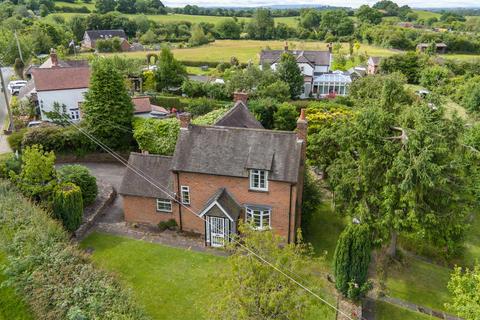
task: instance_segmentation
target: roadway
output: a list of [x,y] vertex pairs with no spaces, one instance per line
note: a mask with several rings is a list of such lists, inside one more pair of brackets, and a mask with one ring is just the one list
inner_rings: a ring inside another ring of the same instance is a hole
[[[4,129],[3,127],[5,118],[8,117],[8,113],[4,97],[3,92],[0,92],[0,154],[3,153],[12,152],[9,146],[3,131]],[[6,68],[2,68],[3,75],[5,83],[6,87],[10,81],[10,78],[13,74],[13,69],[8,67]],[[9,91],[6,88],[9,99],[11,98]]]

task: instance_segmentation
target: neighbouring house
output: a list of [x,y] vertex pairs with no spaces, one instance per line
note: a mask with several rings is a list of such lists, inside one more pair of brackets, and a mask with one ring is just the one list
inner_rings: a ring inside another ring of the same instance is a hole
[[370,57],[369,58],[367,64],[367,74],[372,75],[378,73],[380,64],[381,57],[372,56]]
[[36,68],[32,70],[32,74],[40,113],[42,120],[50,120],[46,113],[54,110],[53,107],[55,102],[66,105],[67,115],[74,121],[79,121],[81,116],[80,111],[81,104],[84,100],[84,95],[87,91],[89,86],[91,72],[89,67],[60,67],[56,68]]
[[[266,130],[255,119],[252,115],[246,116],[245,94],[236,94],[237,100],[232,110],[212,126],[191,125],[189,113],[179,114],[180,131],[173,157],[140,153],[131,153],[129,160],[130,167],[125,174],[119,192],[123,196],[124,214],[127,222],[155,225],[168,220],[175,220],[180,230],[195,233],[204,237],[205,245],[216,247],[224,246],[229,240],[231,234],[237,233],[240,221],[251,223],[253,227],[259,230],[271,228],[288,242],[295,241],[296,231],[300,226],[307,129],[304,110],[297,122],[297,132]],[[139,170],[153,182],[154,186],[135,173],[132,168]]]
[[363,77],[367,75],[367,68],[363,66],[357,66],[347,70],[346,73],[347,74],[350,76],[352,81],[356,80]]
[[283,53],[289,53],[295,56],[298,65],[304,77],[304,87],[300,98],[308,98],[312,90],[312,85],[315,80],[315,78],[331,71],[331,66],[333,58],[330,45],[328,51],[312,50],[289,50],[288,43],[285,43],[284,50],[262,50],[260,54],[260,65],[262,69],[265,66],[271,66],[269,67],[275,71]]
[[[435,43],[436,53],[439,54],[445,54],[447,49],[447,45],[444,43]],[[416,48],[420,52],[425,52],[431,45],[431,43],[419,43]]]
[[151,104],[149,96],[137,96],[132,98],[132,102],[134,106],[134,115],[139,117],[152,118],[164,118],[170,115],[170,112],[166,109],[160,106],[155,105]]
[[85,31],[83,39],[81,43],[83,48],[91,49],[95,49],[96,45],[96,41],[101,40],[106,40],[111,39],[116,37],[121,40],[121,47],[122,51],[129,51],[131,47],[128,41],[128,38],[124,30],[120,29],[114,30],[89,30]]

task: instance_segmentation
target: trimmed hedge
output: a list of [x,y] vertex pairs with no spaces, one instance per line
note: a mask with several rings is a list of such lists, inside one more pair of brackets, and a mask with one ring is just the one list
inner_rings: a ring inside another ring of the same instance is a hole
[[52,219],[47,212],[27,200],[8,182],[0,179],[0,247],[6,253],[8,260],[5,271],[8,276],[8,284],[14,287],[25,299],[37,319],[50,320],[66,319],[139,320],[149,319],[144,312],[136,305],[130,292],[124,289],[115,278],[104,271],[96,269],[85,254],[69,241],[69,237],[60,224]]
[[83,205],[86,206],[94,202],[96,198],[98,193],[98,189],[95,176],[91,175],[89,170],[87,167],[80,165],[65,165],[57,170],[57,176],[61,184],[68,182],[73,183],[78,186],[81,190],[83,201]]
[[78,229],[81,224],[83,216],[83,201],[81,188],[70,182],[59,184],[55,189],[53,195],[53,212],[55,217],[62,222],[66,230],[73,232]]
[[74,126],[60,127],[62,126],[41,126],[28,129],[25,133],[22,140],[22,147],[30,146],[38,144],[43,146],[45,150],[54,151],[57,153],[72,153],[76,155],[83,155],[89,152],[97,151],[97,145],[87,137]]
[[157,105],[158,105],[167,109],[176,108],[176,109],[181,111],[185,109],[186,108],[188,104],[185,103],[181,101],[179,97],[171,96],[156,96],[152,97],[152,104]]

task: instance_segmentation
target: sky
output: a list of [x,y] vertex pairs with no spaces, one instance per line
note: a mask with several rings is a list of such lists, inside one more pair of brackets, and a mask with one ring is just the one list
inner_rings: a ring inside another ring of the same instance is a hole
[[[342,0],[331,0],[311,1],[311,2],[299,0],[284,0],[280,2],[273,0],[240,0],[236,1],[228,0],[166,0],[162,2],[168,6],[178,7],[179,6],[185,6],[186,4],[210,7],[214,6],[231,7],[251,7],[258,6],[281,5],[303,4],[316,5],[344,6],[356,8],[363,4],[367,4],[371,5],[378,1],[352,0],[348,1]],[[424,8],[471,7],[480,8],[480,0],[464,0],[462,1],[456,0],[400,0],[395,2],[400,5],[408,5],[414,8]]]

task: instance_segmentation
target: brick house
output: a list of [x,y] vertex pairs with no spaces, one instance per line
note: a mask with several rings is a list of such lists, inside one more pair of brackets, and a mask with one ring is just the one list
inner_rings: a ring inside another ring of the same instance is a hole
[[[297,230],[300,226],[307,124],[303,110],[297,124],[296,132],[277,131],[264,129],[247,110],[244,96],[237,95],[238,100],[233,108],[213,126],[202,126],[192,125],[188,114],[180,115],[180,132],[174,153],[171,157],[138,153],[131,153],[129,163],[162,186],[160,191],[130,169],[126,172],[119,192],[123,197],[125,218],[127,222],[154,224],[174,218],[181,230],[203,235],[207,246],[223,246],[229,239],[229,234],[237,232],[239,221],[246,221],[258,229],[272,228],[289,242],[294,241]],[[175,197],[182,205],[172,201],[169,196]],[[244,121],[239,121],[237,117],[244,117]]]
[[117,29],[115,30],[89,30],[85,31],[83,39],[81,43],[83,48],[92,49],[96,49],[96,42],[99,40],[107,40],[115,38],[119,38],[121,42],[121,51],[129,51],[131,47],[128,40],[126,33],[121,29]]

